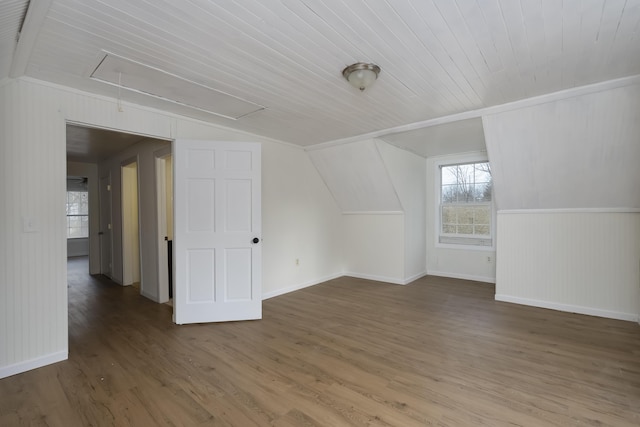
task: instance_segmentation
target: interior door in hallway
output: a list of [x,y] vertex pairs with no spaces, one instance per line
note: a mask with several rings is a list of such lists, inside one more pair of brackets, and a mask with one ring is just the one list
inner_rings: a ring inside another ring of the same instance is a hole
[[174,177],[174,230],[175,289],[174,302],[174,321],[179,324],[258,319],[262,317],[261,259],[261,146],[257,143],[223,142],[188,140],[176,140],[173,145]]

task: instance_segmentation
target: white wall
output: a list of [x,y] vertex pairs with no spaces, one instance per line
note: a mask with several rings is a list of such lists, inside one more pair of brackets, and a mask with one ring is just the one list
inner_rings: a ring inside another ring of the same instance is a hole
[[89,254],[89,238],[74,238],[72,239],[67,239],[67,257],[71,257],[88,256]]
[[376,145],[380,153],[404,211],[404,268],[402,277],[405,284],[426,274],[426,243],[425,239],[427,222],[426,221],[426,163],[425,158],[393,146],[383,141],[376,141]]
[[376,213],[343,214],[344,228],[344,249],[346,264],[346,275],[373,280],[399,284],[405,284],[405,278],[404,274],[405,268],[405,215],[401,213],[380,214]]
[[347,144],[316,149],[309,151],[310,158],[322,176],[343,213],[343,242],[346,274],[350,276],[401,284],[409,283],[425,274],[425,180],[425,161],[422,157],[397,148],[381,140],[368,139]]
[[[93,163],[73,162],[67,161],[67,176],[80,176],[88,178],[89,214],[89,238],[87,244],[87,249],[89,256],[89,270],[90,274],[100,274],[100,259],[99,222],[99,188],[98,169],[97,164]],[[73,256],[73,252],[69,249],[68,256]],[[69,242],[69,246],[75,244]]]
[[[58,111],[59,103],[52,99],[38,96],[36,88],[13,81],[5,81],[0,88],[0,170],[5,178],[0,180],[0,222],[1,226],[0,253],[0,378],[67,358],[66,218],[65,206],[66,186],[65,121]],[[25,228],[25,222],[31,223],[31,228]]]
[[[158,254],[157,214],[155,162],[155,152],[167,146],[170,142],[153,139],[146,139],[101,162],[98,166],[100,177],[111,175],[112,239],[112,252],[113,256],[111,276],[114,281],[121,284],[128,285],[136,281],[134,270],[130,271],[125,281],[123,263],[125,246],[135,244],[135,242],[123,242],[123,213],[131,216],[132,212],[123,212],[123,174],[121,169],[124,164],[128,164],[133,160],[137,160],[138,191],[138,214],[143,220],[139,222],[139,229],[128,230],[127,236],[134,238],[137,233],[142,236],[139,245],[141,254],[138,260],[135,254],[126,255],[135,263],[139,265],[140,288],[142,295],[159,303],[158,274]],[[135,197],[131,190],[128,197]]]
[[[340,210],[304,150],[280,144],[264,143],[262,151],[262,225],[263,296],[268,298],[328,280],[342,275],[344,270],[344,250],[342,246],[342,227]],[[296,266],[296,258],[299,262]]]
[[498,207],[498,273],[496,289],[497,299],[629,320],[638,314],[638,267],[640,259],[638,244],[640,237],[636,215],[618,212],[635,212],[640,206],[640,169],[637,164],[640,157],[640,84],[561,99],[483,117],[487,146],[491,161]]
[[[138,185],[138,172],[137,161],[122,167],[122,183],[121,194],[122,202],[122,247],[123,285],[129,285],[138,282],[143,290],[141,279],[141,254],[139,220]],[[152,236],[148,236],[147,240],[152,242],[156,239]],[[145,190],[153,195],[153,188]],[[154,253],[145,255],[156,255]],[[114,195],[113,190],[110,194]],[[150,199],[154,201],[155,197]]]
[[[451,163],[486,160],[486,152],[469,153],[427,158],[426,177],[427,184],[426,193],[426,202],[427,206],[426,219],[427,226],[426,233],[427,259],[427,274],[493,283],[496,279],[496,250],[481,247],[470,249],[442,245],[438,244],[438,228],[437,230],[439,211],[438,205],[439,183],[439,163]],[[494,242],[500,237],[496,234],[494,238]],[[494,198],[496,192],[494,187]]]
[[498,300],[625,320],[636,320],[640,311],[640,213],[550,210],[552,211],[504,211],[499,214],[499,228],[500,238],[498,248],[500,256],[497,275],[496,296]]
[[[126,104],[120,113],[114,100],[28,79],[4,80],[0,89],[0,168],[10,179],[0,180],[0,218],[3,237],[0,241],[0,378],[67,358],[67,307],[65,205],[66,183],[66,120],[70,121],[168,139],[181,138],[254,141],[263,143],[263,289],[267,297],[340,275],[344,269],[341,255],[340,212],[303,149],[256,136],[219,127],[154,110]],[[34,225],[34,232],[23,232],[23,219]],[[300,255],[300,266],[295,266],[294,257]]]

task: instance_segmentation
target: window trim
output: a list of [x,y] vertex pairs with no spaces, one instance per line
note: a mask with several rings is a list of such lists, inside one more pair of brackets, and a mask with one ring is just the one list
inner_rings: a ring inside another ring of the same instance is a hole
[[[435,201],[434,205],[435,217],[435,247],[443,249],[473,250],[478,251],[496,251],[496,217],[495,198],[493,194],[491,202],[487,203],[480,203],[490,205],[491,211],[490,237],[491,241],[491,245],[473,245],[462,243],[444,243],[440,242],[441,232],[441,223],[442,221],[441,214],[442,178],[441,167],[446,166],[487,162],[489,161],[488,157],[485,152],[465,155],[443,157],[434,161]],[[468,236],[471,238],[482,240],[481,238]],[[461,240],[466,237],[460,236]]]

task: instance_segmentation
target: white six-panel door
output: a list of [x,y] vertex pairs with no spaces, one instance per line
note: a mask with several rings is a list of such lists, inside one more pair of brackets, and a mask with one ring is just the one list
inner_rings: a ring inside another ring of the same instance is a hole
[[178,324],[258,319],[262,316],[261,264],[261,146],[257,143],[224,142],[189,140],[176,140],[173,145],[174,161],[174,248],[175,272],[174,321]]

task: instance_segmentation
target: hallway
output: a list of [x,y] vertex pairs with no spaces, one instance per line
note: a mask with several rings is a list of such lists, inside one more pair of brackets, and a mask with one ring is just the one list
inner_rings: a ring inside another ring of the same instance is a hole
[[88,257],[74,257],[68,259],[67,266],[69,313],[69,345],[70,357],[76,344],[81,345],[73,340],[77,337],[106,336],[114,331],[108,327],[115,320],[120,320],[126,315],[128,323],[137,328],[152,321],[171,322],[172,309],[164,305],[160,305],[143,297],[139,293],[139,286],[130,286],[124,287],[114,282],[104,275],[88,275]]

